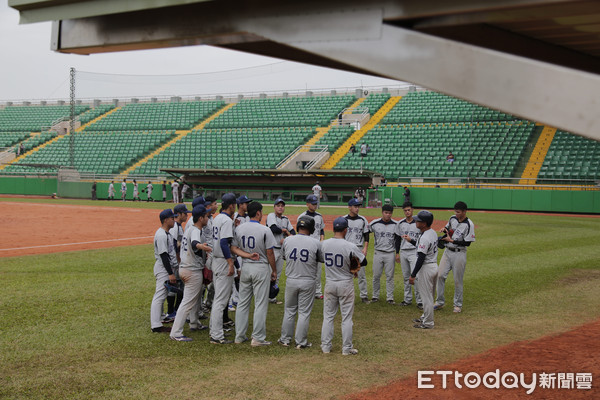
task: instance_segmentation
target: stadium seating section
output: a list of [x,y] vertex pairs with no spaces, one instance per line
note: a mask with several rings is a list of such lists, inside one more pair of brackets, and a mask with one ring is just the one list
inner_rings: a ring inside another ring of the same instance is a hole
[[595,180],[600,179],[600,142],[588,139],[559,130],[556,132],[538,176],[541,182],[547,179],[553,180],[560,179]]
[[[70,115],[70,105],[54,106],[47,105],[45,106],[10,106],[0,110],[0,132],[40,132],[44,127],[49,128],[53,122]],[[75,109],[76,114],[78,115],[88,110],[90,107],[86,105],[78,105]]]
[[259,99],[255,100],[243,99],[236,105],[208,124],[208,128],[235,128],[282,127],[313,127],[326,126],[338,116],[339,112],[350,105],[357,99],[353,96],[346,95],[340,96],[298,97],[287,98]]
[[133,103],[127,105],[86,128],[85,131],[112,131],[135,130],[188,130],[190,129],[225,105],[224,101],[196,101],[192,102],[145,103]]
[[[250,169],[273,168],[297,147],[314,136],[318,127],[325,127],[357,99],[353,95],[244,99],[210,122],[202,129],[190,130],[225,106],[225,101],[207,101],[128,104],[86,127],[84,132],[74,134],[75,164],[80,171],[101,174],[120,174],[178,135],[182,137],[136,168],[130,175],[164,176],[160,168],[201,168]],[[408,92],[385,116],[381,122],[365,134],[357,145],[367,142],[371,149],[367,157],[362,158],[359,152],[346,154],[334,168],[339,169],[368,169],[383,173],[389,180],[401,177],[447,178],[478,177],[508,178],[519,177],[537,137],[535,125],[507,114],[434,92]],[[70,135],[63,136],[40,148],[57,135],[53,132],[33,133],[70,114],[70,106],[41,106],[10,106],[0,110],[0,147],[15,149],[20,142],[31,154],[5,168],[0,174],[55,172],[58,165],[69,165]],[[600,180],[600,143],[557,130],[538,177],[539,182],[570,179]],[[327,146],[332,154],[355,132],[350,126],[332,126],[315,144]],[[88,106],[78,105],[76,111],[83,125],[114,109],[113,105]],[[357,107],[367,107],[372,116],[391,98],[389,93],[371,93]],[[455,162],[451,165],[445,161],[450,150],[455,156]]]
[[[371,149],[367,157],[361,157],[359,152],[354,154],[349,153],[335,166],[339,169],[356,169],[361,168],[379,171],[389,179],[414,176],[423,177],[511,177],[523,152],[535,125],[527,122],[513,123],[490,123],[476,124],[426,124],[378,125],[367,133],[358,144],[367,143]],[[445,160],[450,151],[455,155],[455,161],[452,165]]]
[[[297,147],[305,142],[316,133],[312,128],[304,127],[284,128],[247,128],[225,129],[206,129],[193,131],[158,155],[136,169],[132,174],[151,175],[159,174],[159,168],[216,168],[235,169],[258,168],[275,168],[278,163]],[[277,146],[272,145],[277,142]]]
[[[145,133],[133,132],[83,133],[74,135],[74,163],[79,172],[90,172],[100,174],[116,174],[131,165],[140,158],[148,154],[171,138],[174,131],[164,132],[149,132]],[[25,172],[31,173],[44,172],[54,172],[58,169],[54,166],[70,165],[69,149],[70,151],[70,135],[65,135],[54,142],[24,158],[18,162],[8,166],[4,171],[8,173]],[[36,167],[22,164],[35,164],[48,165],[45,167]]]
[[422,92],[410,92],[400,100],[392,110],[385,116],[381,122],[383,124],[395,124],[437,122],[465,122],[498,121],[513,120],[517,117],[480,106],[458,99],[435,92],[424,91]]

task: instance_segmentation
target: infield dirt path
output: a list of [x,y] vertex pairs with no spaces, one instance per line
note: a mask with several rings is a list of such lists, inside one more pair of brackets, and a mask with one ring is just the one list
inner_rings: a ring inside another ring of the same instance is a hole
[[[417,375],[398,381],[387,386],[375,388],[347,397],[352,400],[375,399],[387,400],[400,399],[505,399],[599,399],[600,395],[598,388],[600,376],[600,320],[583,326],[562,334],[543,337],[532,341],[517,342],[442,366],[431,368],[437,371],[457,371],[463,374],[475,371],[481,377],[498,369],[500,377],[508,372],[523,373],[527,384],[532,383],[532,374],[536,372],[538,385],[531,394],[527,395],[523,387],[507,389],[502,386],[498,389],[488,389],[482,383],[478,388],[470,389],[464,386],[463,380],[459,381],[463,389],[456,388],[453,375],[447,379],[447,389],[442,389],[442,375],[428,375],[433,379],[428,383],[436,386],[432,389],[419,389]],[[555,380],[554,389],[539,388],[540,373],[553,374],[557,379],[559,373],[591,373],[592,377],[591,390],[578,389],[575,383],[573,389],[558,389],[558,379]]]
[[[25,255],[54,253],[67,251],[84,250],[146,244],[152,243],[154,234],[160,225],[158,218],[159,210],[147,209],[38,203],[12,202],[2,202],[2,210],[5,217],[5,226],[10,227],[0,241],[0,257],[8,257]],[[330,231],[335,216],[324,215],[326,230]],[[289,215],[291,222],[295,227],[297,215]],[[444,221],[435,221],[434,229],[443,226]],[[369,221],[375,218],[369,217]]]

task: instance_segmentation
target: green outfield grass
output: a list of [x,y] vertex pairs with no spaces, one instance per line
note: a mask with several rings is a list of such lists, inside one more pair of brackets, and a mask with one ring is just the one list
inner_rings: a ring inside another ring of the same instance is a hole
[[[315,347],[301,351],[274,346],[267,348],[251,348],[249,344],[220,346],[208,344],[208,332],[184,332],[195,339],[192,343],[173,342],[164,334],[150,332],[149,311],[154,288],[152,245],[148,245],[0,259],[0,275],[2,282],[0,337],[0,398],[47,398],[115,399],[179,398],[278,399],[335,398],[410,375],[419,369],[427,369],[501,345],[563,331],[600,318],[600,218],[521,215],[471,212],[469,216],[477,226],[477,240],[468,253],[463,314],[453,314],[450,306],[436,313],[436,329],[429,331],[413,329],[411,320],[420,314],[416,307],[396,307],[382,302],[368,305],[356,303],[354,318],[354,344],[361,354],[343,358],[338,314],[332,354],[323,355],[318,347],[322,317],[322,301],[316,299],[308,337]],[[280,331],[284,305],[270,305],[267,324],[268,340],[277,341]],[[164,204],[56,200],[68,204],[126,206],[163,208]],[[402,281],[399,265],[396,276],[396,300],[401,301]],[[323,207],[322,213],[340,215],[347,209]],[[453,297],[453,281],[450,277],[447,283],[447,300]],[[449,211],[434,211],[436,219],[448,219]],[[292,215],[302,209],[289,207],[287,212]],[[379,210],[364,210],[364,214],[377,215]]]

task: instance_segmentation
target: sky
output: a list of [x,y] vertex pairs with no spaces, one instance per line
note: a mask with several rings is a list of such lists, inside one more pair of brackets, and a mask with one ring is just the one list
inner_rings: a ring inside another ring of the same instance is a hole
[[7,1],[0,0],[0,52],[2,60],[0,64],[0,103],[7,101],[69,99],[69,68],[74,67],[77,71],[76,97],[80,99],[105,98],[188,96],[215,94],[252,94],[277,91],[300,91],[333,88],[343,89],[404,86],[402,82],[308,65],[207,46],[193,46],[163,49],[96,54],[86,56],[56,53],[50,50],[51,23],[42,23],[19,25],[19,12],[7,6]]

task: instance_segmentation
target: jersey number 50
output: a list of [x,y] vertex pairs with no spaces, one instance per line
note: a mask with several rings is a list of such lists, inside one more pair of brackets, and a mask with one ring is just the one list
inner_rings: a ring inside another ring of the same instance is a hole
[[344,259],[342,254],[325,253],[324,256],[325,265],[329,267],[336,266],[334,267],[342,268]]

